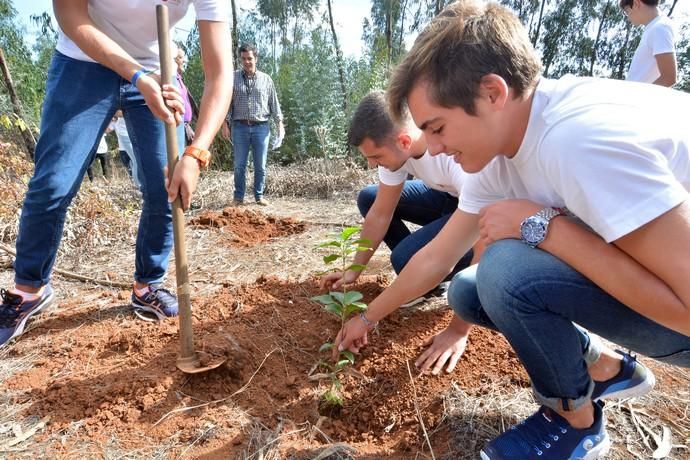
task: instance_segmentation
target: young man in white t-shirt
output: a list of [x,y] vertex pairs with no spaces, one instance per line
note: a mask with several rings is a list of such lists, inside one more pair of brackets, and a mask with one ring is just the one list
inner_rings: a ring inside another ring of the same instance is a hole
[[[409,117],[399,122],[393,121],[388,113],[383,91],[374,91],[364,97],[356,109],[349,126],[348,142],[359,149],[371,167],[378,166],[379,184],[365,187],[359,194],[357,203],[364,220],[361,237],[371,241],[371,251],[357,252],[353,264],[366,265],[383,240],[391,251],[391,263],[396,274],[401,272],[412,256],[436,237],[458,206],[458,200],[466,175],[449,156],[427,154],[425,137]],[[452,371],[465,348],[470,325],[456,317],[449,328],[430,341],[430,346],[417,364],[424,371],[434,365],[432,372],[438,374],[446,363],[448,372]],[[321,279],[322,288],[338,289],[341,285],[355,282],[362,271],[332,272]],[[454,274],[473,263],[474,251],[470,249],[456,261],[452,270],[445,279],[450,280]],[[444,289],[436,287],[405,305],[410,306],[433,296]],[[422,226],[411,232],[405,222]],[[408,175],[415,178],[408,181]]]
[[467,269],[454,277],[448,295],[450,304],[461,319],[499,330],[513,347],[532,380],[535,396],[542,405],[537,413],[489,443],[481,452],[481,459],[594,459],[604,454],[610,445],[599,399],[640,395],[652,389],[654,377],[630,355],[604,352],[586,329],[637,352],[671,364],[690,368],[690,202],[687,189],[690,184],[690,134],[685,121],[690,118],[690,94],[641,83],[568,77],[557,81],[540,78],[541,64],[518,17],[498,4],[467,0],[452,3],[422,32],[392,78],[388,92],[390,113],[398,119],[408,106],[415,123],[425,132],[430,153],[448,152],[469,174],[461,195],[459,209],[435,239],[413,257],[391,286],[370,304],[366,313],[345,323],[336,340],[339,349],[359,350],[370,327],[406,301],[433,286],[451,270],[455,260],[479,239],[487,245],[478,266]]
[[[133,310],[158,319],[177,315],[177,298],[161,287],[173,245],[171,203],[179,194],[184,208],[188,207],[198,179],[200,166],[209,163],[208,149],[227,111],[232,93],[231,37],[229,31],[229,9],[226,0],[181,0],[164,2],[147,0],[53,0],[53,8],[61,31],[49,70],[41,124],[41,133],[35,153],[35,172],[29,184],[20,219],[15,268],[15,288],[8,291],[3,290],[0,308],[0,346],[22,333],[28,318],[46,308],[53,299],[50,277],[62,233],[67,210],[92,159],[98,142],[116,111],[120,109],[127,120],[142,182],[143,205],[137,238],[132,303]],[[163,169],[167,163],[164,123],[178,125],[178,141],[182,147],[181,115],[185,109],[175,86],[160,85],[156,11],[156,4],[167,4],[171,28],[184,17],[190,5],[194,5],[197,16],[205,78],[204,98],[193,146],[185,149],[167,191]]]
[[641,25],[645,26],[639,45],[635,52],[626,78],[627,80],[658,84],[658,85],[670,87],[676,83],[677,75],[677,65],[675,53],[675,42],[673,26],[669,18],[662,14],[658,6],[660,0],[620,0],[619,5],[630,22],[634,25]]

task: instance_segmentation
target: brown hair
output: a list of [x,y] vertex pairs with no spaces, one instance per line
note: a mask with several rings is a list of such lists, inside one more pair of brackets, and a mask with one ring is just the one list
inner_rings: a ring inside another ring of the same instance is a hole
[[541,63],[519,19],[509,9],[494,3],[484,4],[474,0],[461,0],[451,4],[435,17],[418,37],[409,53],[395,71],[389,85],[388,93],[390,114],[397,120],[404,116],[407,97],[417,83],[422,80],[430,82],[428,95],[435,104],[449,108],[459,106],[471,115],[475,114],[475,103],[482,78],[489,74],[496,74],[503,78],[519,97],[534,86],[541,70]]
[[385,93],[382,91],[372,91],[363,98],[358,105],[351,120],[348,132],[348,143],[353,146],[357,147],[361,145],[367,137],[380,147],[394,140],[396,132],[397,125],[388,113]]
[[[619,6],[620,8],[631,7],[633,6],[633,0],[620,0],[619,2]],[[640,0],[646,5],[655,7],[659,5],[659,0]]]

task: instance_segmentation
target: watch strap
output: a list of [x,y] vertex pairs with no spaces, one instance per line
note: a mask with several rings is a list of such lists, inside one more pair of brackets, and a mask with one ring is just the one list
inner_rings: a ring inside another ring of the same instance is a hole
[[204,168],[208,167],[211,159],[211,155],[208,150],[202,149],[192,146],[187,146],[184,151],[183,156],[189,156],[194,158],[198,161],[200,168]]

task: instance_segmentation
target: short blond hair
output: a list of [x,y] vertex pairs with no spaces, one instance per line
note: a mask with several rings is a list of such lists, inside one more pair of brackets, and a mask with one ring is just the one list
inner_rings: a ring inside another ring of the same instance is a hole
[[516,16],[508,9],[495,3],[485,3],[474,0],[461,0],[451,4],[435,17],[417,38],[412,48],[393,74],[388,89],[389,112],[396,120],[405,116],[408,96],[417,83],[424,81],[429,83],[429,97],[436,104],[446,108],[460,107],[471,115],[476,115],[475,104],[482,78],[490,73],[501,76],[513,90],[516,97],[522,96],[535,85],[541,70],[541,62],[530,41],[526,31]]

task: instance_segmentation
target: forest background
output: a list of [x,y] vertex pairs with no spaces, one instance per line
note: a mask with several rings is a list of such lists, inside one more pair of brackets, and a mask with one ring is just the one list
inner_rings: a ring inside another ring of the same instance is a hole
[[[280,149],[270,153],[269,161],[285,165],[304,161],[311,158],[360,158],[345,144],[348,121],[360,98],[372,89],[385,89],[391,71],[404,55],[417,34],[450,1],[436,0],[371,0],[369,15],[363,17],[359,29],[343,31],[342,22],[354,11],[349,0],[231,0],[233,44],[249,42],[257,45],[260,56],[259,68],[274,78],[285,119],[287,136]],[[623,79],[643,29],[631,26],[618,6],[618,0],[498,0],[519,15],[543,61],[543,74],[549,78],[568,74]],[[28,20],[20,16],[17,0],[0,0],[0,56],[6,64],[17,97],[9,89],[6,75],[0,88],[0,139],[13,141],[30,152],[37,135],[48,67],[57,37],[57,26],[48,5],[47,10],[30,14]],[[663,13],[673,18],[678,31],[677,52],[679,75],[678,90],[690,91],[690,7],[687,0],[667,0],[660,5]],[[189,28],[176,30],[175,37],[186,49],[189,61],[184,76],[188,89],[198,98],[202,94],[203,82],[197,29],[191,21]],[[213,144],[214,168],[230,169],[232,165],[231,145],[219,136]],[[342,43],[352,43],[353,36],[361,37],[360,53],[344,53]],[[237,46],[233,46],[233,54],[237,63]]]

